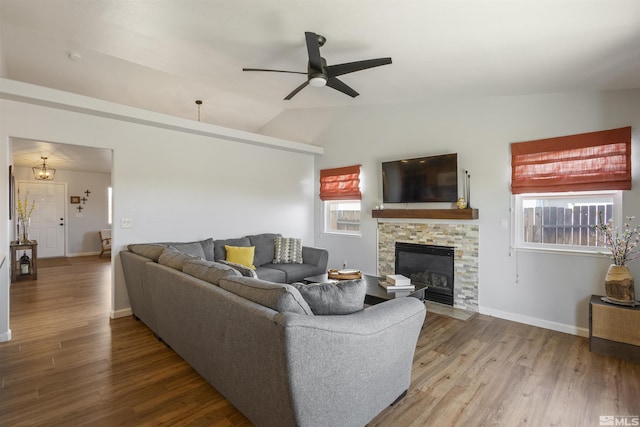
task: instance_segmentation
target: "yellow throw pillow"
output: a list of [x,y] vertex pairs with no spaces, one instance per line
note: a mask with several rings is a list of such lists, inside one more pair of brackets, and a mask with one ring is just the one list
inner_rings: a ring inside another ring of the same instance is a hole
[[241,247],[225,245],[226,255],[226,259],[227,261],[245,266],[253,270],[257,269],[253,264],[254,258],[255,246],[245,247]]

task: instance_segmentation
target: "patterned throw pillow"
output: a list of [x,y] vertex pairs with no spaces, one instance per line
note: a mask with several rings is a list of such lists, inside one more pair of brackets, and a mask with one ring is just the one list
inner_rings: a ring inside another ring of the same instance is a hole
[[274,257],[273,262],[274,264],[287,263],[294,263],[301,264],[303,263],[302,252],[302,243],[301,239],[297,238],[275,237],[274,240]]

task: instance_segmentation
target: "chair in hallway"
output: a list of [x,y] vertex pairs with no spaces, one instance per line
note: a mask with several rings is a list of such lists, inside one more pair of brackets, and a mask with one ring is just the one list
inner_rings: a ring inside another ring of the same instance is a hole
[[101,251],[99,257],[103,257],[101,256],[106,252],[111,252],[111,229],[104,229],[99,231],[99,235],[101,243]]

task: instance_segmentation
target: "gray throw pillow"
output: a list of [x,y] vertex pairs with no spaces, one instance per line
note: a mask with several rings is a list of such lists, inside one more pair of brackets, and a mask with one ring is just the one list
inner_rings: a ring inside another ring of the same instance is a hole
[[363,310],[366,291],[366,284],[362,279],[357,280],[341,281],[335,284],[331,283],[305,284],[301,283],[293,283],[292,286],[299,290],[300,293],[316,315],[340,315],[349,314]]
[[257,274],[256,274],[255,270],[249,268],[245,266],[240,264],[234,263],[224,260],[218,260],[217,262],[227,266],[231,267],[239,272],[242,276],[254,278],[258,278]]
[[230,266],[211,261],[196,259],[193,260],[189,260],[184,263],[183,272],[199,279],[206,281],[215,285],[219,285],[219,281],[223,278],[232,276],[241,277],[241,273]]
[[152,259],[154,262],[158,262],[158,260],[163,251],[167,246],[159,244],[131,244],[127,246],[129,251],[141,256]]
[[284,284],[278,284],[257,279],[245,277],[233,277],[220,280],[220,287],[239,296],[279,312],[289,312],[307,315],[313,315],[311,308],[296,289],[290,285]]
[[162,253],[158,259],[158,263],[174,269],[182,271],[184,263],[189,260],[199,259],[199,257],[181,252],[174,248],[170,246],[165,248]]

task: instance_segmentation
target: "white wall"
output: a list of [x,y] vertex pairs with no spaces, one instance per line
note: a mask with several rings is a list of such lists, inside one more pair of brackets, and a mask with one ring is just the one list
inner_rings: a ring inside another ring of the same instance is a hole
[[[122,218],[132,218],[133,229],[113,228],[114,254],[130,243],[236,237],[259,232],[278,232],[285,235],[301,237],[306,244],[313,244],[314,154],[266,146],[264,138],[256,137],[257,145],[208,136],[215,127],[195,123],[196,132],[181,132],[169,122],[188,128],[189,121],[167,118],[166,128],[144,124],[145,120],[125,121],[52,107],[4,99],[0,101],[0,163],[6,172],[11,161],[10,138],[15,137],[113,149],[113,171],[114,222],[117,226]],[[0,249],[7,254],[9,249],[8,192],[7,173],[1,173],[0,181],[0,221],[5,224],[0,239]],[[114,261],[114,280],[113,311],[116,315],[130,306],[117,256]],[[9,336],[8,313],[8,272],[3,268],[0,287],[0,341]],[[274,140],[276,145],[304,148],[302,144]],[[68,94],[46,91],[48,97],[77,98]],[[229,133],[244,138],[252,137],[248,133]],[[24,91],[31,92],[40,92],[29,85]],[[112,112],[121,108],[109,103]],[[130,107],[122,107],[123,112],[130,111]],[[149,117],[161,117],[150,112]]]
[[[88,189],[91,193],[86,202],[80,204],[83,208],[82,213],[76,209],[79,205],[69,203],[69,197],[67,197],[66,204],[67,214],[65,222],[67,233],[66,256],[79,256],[99,253],[101,248],[98,231],[110,227],[108,223],[108,188],[111,184],[111,174],[70,171],[56,169],[55,183],[67,183],[67,190],[68,196],[74,196],[85,197],[84,191]],[[15,181],[22,180],[33,181],[33,174],[31,168],[21,167],[15,167]]]
[[[349,267],[376,272],[376,220],[371,218],[371,209],[382,201],[380,169],[381,161],[458,152],[459,169],[467,169],[471,175],[471,205],[480,210],[479,297],[480,312],[573,333],[585,334],[588,327],[588,302],[591,294],[604,294],[603,280],[609,263],[607,257],[510,251],[511,230],[502,226],[503,221],[510,225],[510,143],[528,140],[629,126],[633,126],[632,148],[634,190],[624,193],[624,215],[636,215],[640,220],[640,90],[597,93],[565,94],[487,98],[442,98],[409,105],[386,105],[338,110],[301,110],[284,113],[261,131],[266,134],[295,138],[298,131],[301,138],[315,137],[307,142],[323,145],[326,153],[316,162],[316,181],[320,169],[361,163],[364,173],[362,238],[322,235],[321,204],[316,200],[316,243],[330,250],[330,266],[338,267],[348,258]],[[298,128],[298,123],[311,123],[310,117],[317,117],[323,130]],[[640,262],[630,265],[636,279],[640,283]]]

